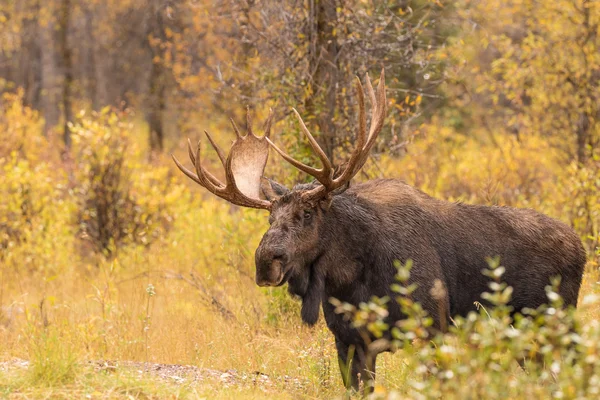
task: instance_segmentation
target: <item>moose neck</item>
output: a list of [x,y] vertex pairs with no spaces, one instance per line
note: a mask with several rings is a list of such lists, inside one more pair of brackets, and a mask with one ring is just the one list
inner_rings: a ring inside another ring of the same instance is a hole
[[373,257],[380,244],[381,235],[377,229],[382,225],[377,212],[372,204],[352,194],[343,194],[335,197],[326,215],[322,234],[327,245],[317,268],[324,271],[328,289],[334,291],[339,288],[352,284],[362,275],[365,267],[375,261]]
[[313,260],[305,267],[303,276],[298,276],[290,281],[289,291],[302,297],[302,318],[309,326],[317,322],[321,302],[332,296],[345,298],[344,294],[350,286],[356,287],[356,282],[363,276],[365,268],[368,264],[375,261],[373,255],[376,254],[377,238],[378,215],[369,203],[362,201],[354,195],[344,194],[335,197],[329,209],[325,213],[323,223],[320,234],[322,246],[322,250],[317,258]]

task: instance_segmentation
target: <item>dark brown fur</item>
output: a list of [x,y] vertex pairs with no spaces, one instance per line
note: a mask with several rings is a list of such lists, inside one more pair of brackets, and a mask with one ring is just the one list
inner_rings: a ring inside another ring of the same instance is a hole
[[[257,282],[262,285],[281,285],[287,282],[291,293],[302,298],[302,319],[310,325],[317,322],[321,305],[328,327],[334,335],[340,361],[346,362],[350,346],[355,348],[351,371],[352,382],[356,387],[359,372],[365,378],[374,375],[374,357],[369,361],[364,339],[333,308],[328,299],[332,297],[354,305],[369,301],[372,296],[395,296],[390,288],[396,275],[395,261],[414,260],[410,280],[419,286],[413,296],[433,318],[437,327],[451,316],[467,314],[488,288],[488,279],[481,272],[487,265],[486,258],[499,256],[506,271],[503,279],[515,290],[510,304],[516,312],[526,307],[535,308],[547,301],[545,289],[554,275],[561,278],[560,293],[567,305],[576,306],[585,263],[585,253],[578,235],[567,225],[532,210],[470,205],[446,202],[433,198],[398,180],[373,180],[350,188],[345,192],[315,204],[304,204],[299,194],[312,185],[300,185],[289,191],[273,182],[266,195],[274,201],[270,218],[271,226],[264,236],[256,252]],[[436,278],[441,280],[447,289],[446,302],[447,315],[439,315],[439,305],[429,293]],[[389,308],[391,323],[404,317],[396,303],[391,301]]]

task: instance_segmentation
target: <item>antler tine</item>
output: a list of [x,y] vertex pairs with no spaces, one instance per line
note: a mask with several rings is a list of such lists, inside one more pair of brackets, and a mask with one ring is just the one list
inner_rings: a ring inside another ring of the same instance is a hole
[[230,121],[233,128],[235,132],[237,138],[241,138],[242,136],[238,128],[233,119],[234,118],[230,118]]
[[[357,76],[356,78],[356,87],[358,96],[359,112],[359,131],[357,135],[357,144],[355,148],[362,149],[365,143],[366,137],[366,116],[364,100],[364,90],[360,80]],[[369,88],[371,83],[368,80],[368,74],[367,76],[367,82],[369,82]]]
[[172,154],[171,155],[171,156],[176,165],[182,173],[183,173],[188,177],[198,184],[203,186],[202,182],[201,182],[195,174],[180,163],[176,157]]
[[377,92],[377,103],[376,107],[377,119],[377,124],[372,133],[375,136],[377,136],[383,126],[384,121],[387,110],[387,102],[385,90],[385,74],[384,69],[382,69],[378,85]]
[[371,150],[375,143],[377,137],[382,129],[386,114],[386,104],[387,102],[385,92],[385,80],[384,69],[382,69],[380,76],[376,95],[373,89],[370,80],[367,80],[369,89],[369,96],[371,97],[372,105],[372,112],[371,123],[366,143],[361,151],[357,161],[352,170],[350,176],[354,176],[364,165],[368,158]]
[[370,91],[370,95],[373,101],[372,106],[373,106],[371,124],[368,137],[367,142],[360,157],[360,161],[355,165],[359,168],[353,173],[356,173],[365,163],[369,155],[371,149],[375,143],[377,137],[383,127],[387,109],[387,103],[385,91],[385,80],[384,69],[382,69],[377,89],[377,95],[376,99],[369,81]]
[[269,115],[265,123],[263,128],[264,134],[265,137],[268,138],[270,137],[270,132],[273,116],[273,109],[271,108],[269,108]]
[[[195,159],[194,165],[196,172],[196,174],[200,181],[204,183],[202,186],[214,192],[215,191],[210,189],[212,189],[211,185],[208,184],[208,180],[201,165],[200,157],[201,153],[201,142],[199,139],[196,147],[196,151],[194,159]],[[189,140],[188,142],[188,146],[190,144]],[[191,148],[188,150],[191,152]]]
[[212,146],[215,150],[224,168],[226,164],[226,157],[224,153],[220,147],[218,146],[209,133],[205,130],[204,132]]
[[188,147],[188,154],[191,161],[194,166],[195,166],[196,162],[196,158],[194,153],[192,149],[192,145],[190,140],[188,137],[187,141]]
[[246,112],[247,130],[246,135],[254,135],[252,131],[252,127],[250,111],[250,107],[248,105],[246,108]]
[[370,101],[373,107],[375,107],[377,103],[377,99],[373,89],[371,81],[368,73],[365,73],[365,78],[367,86],[368,96],[369,94]]
[[268,138],[266,138],[270,146],[284,159],[295,167],[308,174],[316,178],[321,182],[322,176],[322,170],[319,170],[306,165],[301,162],[296,160],[283,151]]
[[300,124],[302,130],[305,135],[308,139],[310,144],[313,149],[317,154],[323,164],[323,171],[330,174],[332,170],[332,166],[330,161],[325,153],[314,138],[306,126],[303,120],[297,110],[294,108],[292,109],[295,114]]
[[[196,162],[194,163],[197,175],[200,181],[204,182],[203,187],[207,188],[210,192],[216,193],[216,189],[224,186],[216,177],[202,167],[201,160],[201,140],[199,140],[196,149],[195,160]],[[189,150],[191,153],[191,148]]]
[[384,69],[382,69],[377,89],[377,95],[374,91],[367,73],[367,82],[369,94],[373,109],[372,108],[371,124],[367,142],[368,145],[373,141],[383,126],[383,122],[386,110],[386,101],[384,83],[385,82]]

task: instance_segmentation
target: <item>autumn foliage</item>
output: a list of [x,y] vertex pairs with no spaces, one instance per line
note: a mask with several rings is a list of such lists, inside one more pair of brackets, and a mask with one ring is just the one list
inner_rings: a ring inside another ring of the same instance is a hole
[[[378,389],[381,397],[401,393],[401,398],[466,398],[465,386],[473,379],[491,392],[479,392],[480,398],[525,397],[568,394],[565,398],[590,398],[598,389],[600,361],[597,296],[600,258],[600,5],[597,1],[465,0],[454,2],[426,0],[396,1],[86,1],[66,0],[8,0],[0,5],[0,362],[17,357],[32,362],[31,375],[6,378],[0,365],[0,393],[31,393],[32,397],[64,385],[100,387],[105,384],[90,380],[83,360],[132,360],[196,365],[200,367],[302,378],[301,388],[282,384],[266,394],[249,385],[226,395],[331,397],[341,395],[333,342],[324,323],[313,329],[300,326],[299,306],[282,288],[258,289],[254,283],[254,250],[268,223],[264,212],[235,208],[190,185],[171,163],[169,152],[184,158],[186,138],[197,139],[205,128],[226,148],[234,137],[226,119],[232,116],[240,126],[247,105],[255,121],[262,121],[272,106],[276,113],[273,135],[297,160],[315,162],[289,112],[294,106],[338,165],[346,159],[357,129],[354,76],[386,70],[389,115],[380,139],[359,180],[381,177],[399,178],[434,196],[455,201],[532,208],[570,224],[582,237],[589,259],[581,295],[589,301],[574,314],[555,316],[542,309],[539,318],[517,322],[520,339],[500,341],[514,334],[501,306],[494,316],[498,322],[487,321],[485,312],[460,322],[452,336],[430,338],[435,346],[418,341],[401,355],[385,357]],[[547,365],[529,375],[518,369],[511,354],[526,354],[533,340],[543,343]],[[290,185],[306,180],[272,153],[266,174]],[[578,365],[564,336],[579,345],[586,361]],[[203,164],[220,175],[218,157],[206,152]],[[406,331],[419,333],[424,320],[417,310]],[[376,320],[385,307],[377,303],[359,314]],[[216,398],[218,382],[208,382],[200,391]],[[587,325],[581,336],[570,337],[575,322]],[[144,394],[165,393],[149,384]],[[567,333],[559,337],[541,321]]]

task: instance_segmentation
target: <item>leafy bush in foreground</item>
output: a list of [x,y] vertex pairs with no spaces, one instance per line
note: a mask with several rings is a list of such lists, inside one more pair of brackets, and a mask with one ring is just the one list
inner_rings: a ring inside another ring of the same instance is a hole
[[[371,343],[372,348],[384,346],[400,350],[410,372],[406,379],[395,388],[376,386],[373,398],[403,398],[424,399],[433,398],[456,399],[555,398],[582,399],[600,396],[600,323],[595,320],[582,327],[578,327],[573,309],[563,309],[561,299],[557,292],[560,282],[556,281],[547,287],[548,304],[535,310],[531,309],[511,319],[511,309],[508,305],[513,290],[501,281],[504,270],[497,260],[490,260],[490,269],[482,271],[492,278],[489,291],[482,296],[492,307],[479,306],[479,312],[472,312],[465,318],[457,317],[447,331],[433,334],[428,330],[431,320],[419,305],[410,299],[415,286],[407,285],[411,264],[399,267],[395,289],[399,294],[397,300],[408,318],[389,328],[384,321],[387,314],[384,304],[390,299],[375,299],[369,304],[361,304],[358,308],[332,300],[340,312],[350,319],[355,327],[378,338]],[[598,296],[588,295],[582,302],[581,307],[598,306]],[[393,340],[382,339],[383,334],[390,329]],[[439,287],[432,290],[433,295],[444,288]]]

